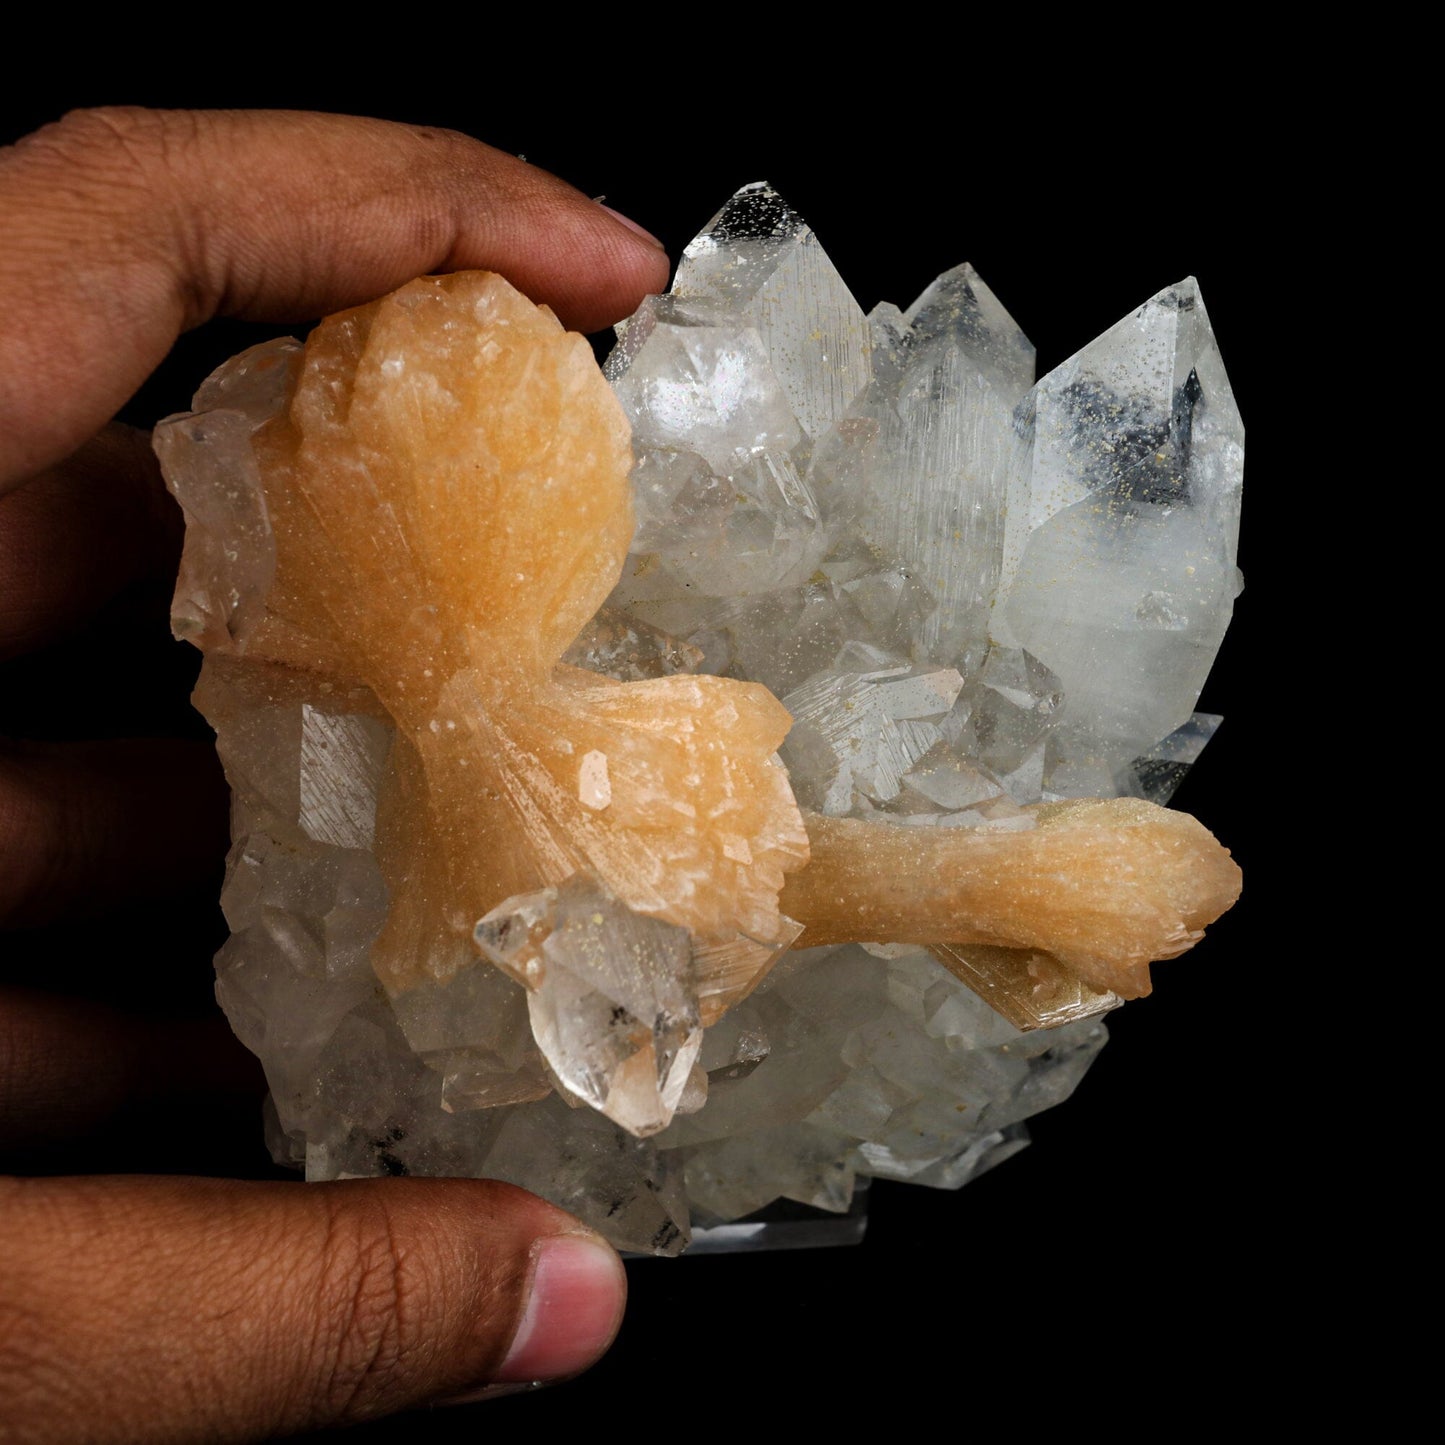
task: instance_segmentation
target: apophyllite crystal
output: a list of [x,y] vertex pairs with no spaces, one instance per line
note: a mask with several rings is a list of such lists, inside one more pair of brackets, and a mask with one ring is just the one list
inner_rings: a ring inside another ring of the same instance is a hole
[[1035,386],[1030,345],[969,267],[945,275],[907,312],[861,313],[806,226],[764,185],[743,189],[688,250],[671,296],[652,298],[623,328],[604,381],[585,343],[491,275],[434,277],[227,364],[156,440],[189,524],[174,624],[207,652],[197,700],[215,726],[235,801],[218,993],[239,1035],[266,1063],[276,1152],[318,1179],[391,1172],[501,1176],[556,1199],[624,1246],[669,1254],[686,1245],[691,1222],[738,1218],[780,1197],[840,1211],[860,1174],[956,1186],[1021,1145],[1023,1119],[1066,1095],[1104,1038],[1099,1012],[1148,989],[1148,962],[1185,951],[1238,893],[1238,870],[1200,824],[1160,807],[1217,720],[1190,714],[1231,608],[1242,432],[1194,285],[1173,287]]

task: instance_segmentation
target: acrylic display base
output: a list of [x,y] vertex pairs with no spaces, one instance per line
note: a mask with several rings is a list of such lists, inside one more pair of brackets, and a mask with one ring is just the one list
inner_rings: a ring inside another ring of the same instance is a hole
[[[868,1180],[859,1180],[850,1207],[844,1214],[832,1213],[782,1199],[739,1220],[708,1225],[694,1224],[691,1243],[682,1256],[825,1248],[858,1245],[865,1235],[868,1213]],[[651,1258],[656,1256],[628,1254],[627,1258]]]

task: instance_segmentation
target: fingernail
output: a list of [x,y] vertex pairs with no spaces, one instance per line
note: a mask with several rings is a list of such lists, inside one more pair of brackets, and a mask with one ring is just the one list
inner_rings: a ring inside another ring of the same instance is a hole
[[601,205],[601,209],[605,211],[626,228],[660,250],[664,249],[662,242],[639,224],[609,206]]
[[594,1363],[610,1345],[619,1326],[626,1295],[626,1276],[620,1259],[612,1249],[597,1239],[580,1235],[560,1235],[542,1240],[535,1248],[526,1310],[506,1359],[495,1377],[498,1383],[554,1380],[573,1376]]

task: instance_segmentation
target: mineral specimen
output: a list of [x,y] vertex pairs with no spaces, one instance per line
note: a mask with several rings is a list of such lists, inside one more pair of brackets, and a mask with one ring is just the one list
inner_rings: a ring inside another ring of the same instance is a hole
[[238,356],[157,432],[157,449],[190,523],[173,623],[207,652],[197,700],[215,726],[235,801],[218,993],[237,1031],[268,1068],[276,1152],[318,1178],[393,1172],[493,1175],[537,1189],[632,1248],[671,1253],[686,1245],[691,1219],[735,1219],[779,1197],[845,1210],[857,1174],[956,1186],[1019,1146],[1023,1118],[1065,1096],[1104,1039],[1098,1012],[1148,988],[1148,962],[1184,951],[1238,892],[1237,868],[1197,822],[1159,807],[1214,724],[1190,712],[1231,607],[1242,433],[1193,283],[1167,291],[1034,387],[1031,346],[969,267],[945,275],[909,310],[862,315],[808,228],[764,185],[743,189],[688,250],[674,287],[623,326],[603,383],[586,345],[493,276],[431,277],[321,325],[305,346],[280,342]]

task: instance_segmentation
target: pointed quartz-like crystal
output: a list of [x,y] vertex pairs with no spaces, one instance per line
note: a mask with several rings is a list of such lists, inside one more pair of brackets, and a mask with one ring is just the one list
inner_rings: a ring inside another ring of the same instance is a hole
[[239,642],[264,614],[265,599],[275,575],[276,551],[252,437],[259,426],[277,413],[294,384],[302,350],[294,340],[284,339],[251,348],[219,370],[196,394],[194,414],[174,419],[156,434],[157,451],[189,520],[172,612],[174,633],[207,650]]
[[703,659],[699,650],[659,630],[605,606],[573,643],[562,659],[565,663],[609,676],[621,681],[636,681],[698,670]]
[[[786,919],[782,938],[762,942],[739,934],[726,941],[700,943],[683,930],[628,909],[595,880],[578,873],[556,888],[509,900],[478,921],[473,935],[481,953],[526,987],[532,1031],[557,1081],[576,1099],[589,1104],[640,1138],[664,1128],[679,1108],[702,1042],[702,1030],[751,991],[802,928]],[[745,839],[737,838],[738,862],[747,862]]]
[[819,503],[837,525],[854,525],[871,548],[915,575],[937,603],[920,628],[917,645],[922,655],[969,669],[981,662],[1000,575],[1010,477],[1017,470],[1019,445],[1008,419],[1032,368],[1032,350],[1011,319],[966,268],[943,279],[921,297],[908,330],[879,336],[875,377],[814,452],[809,478]]
[[1218,714],[1195,712],[1186,722],[1134,761],[1132,770],[1137,781],[1139,795],[1157,804],[1164,805],[1169,801],[1223,721]]
[[[993,646],[967,692],[942,727],[945,735],[961,755],[1003,777],[1015,773],[1045,741],[1063,697],[1060,681],[1048,668],[1024,650]],[[1036,794],[1026,801],[1038,801]]]
[[723,303],[754,325],[804,433],[815,440],[837,421],[870,378],[871,335],[862,311],[808,226],[768,184],[758,183],[742,188],[686,248],[672,291],[681,298],[706,298]]
[[1242,425],[1198,288],[1192,277],[1160,293],[1038,383],[1019,408],[1017,423],[1028,449],[1010,526],[1027,526],[1000,623],[1003,640],[1025,647],[1057,675],[1063,686],[1062,724],[1124,750],[1123,762],[1187,722],[1232,612],[1240,584],[1235,562],[1243,447]]
[[922,293],[902,319],[908,329],[902,342],[911,354],[940,344],[960,348],[1006,404],[1016,404],[1033,384],[1035,372],[1035,348],[972,266],[967,262],[943,274]]
[[696,981],[691,966],[691,941],[686,930],[629,910],[594,879],[578,874],[547,890],[500,904],[475,925],[475,938],[482,953],[526,986],[533,1033],[555,1076],[574,1094],[640,1138],[666,1127],[677,1107],[702,1041]]

